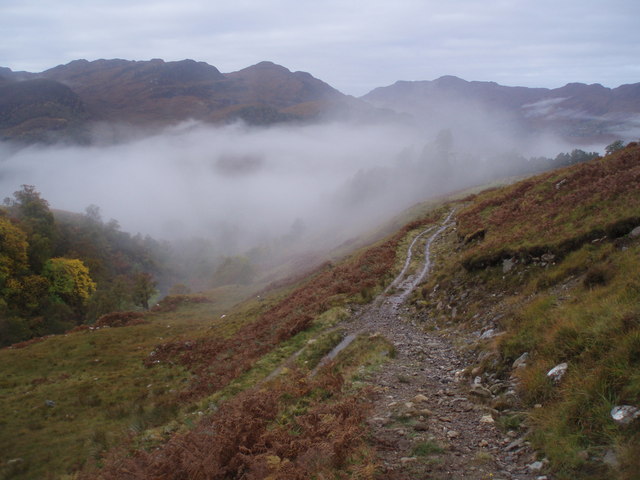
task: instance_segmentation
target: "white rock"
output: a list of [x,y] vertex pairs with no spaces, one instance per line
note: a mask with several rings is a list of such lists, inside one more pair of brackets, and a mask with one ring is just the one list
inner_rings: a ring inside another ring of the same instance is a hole
[[495,336],[495,330],[493,329],[489,329],[483,333],[480,337],[480,339],[489,339]]
[[640,235],[640,226],[636,227],[629,233],[629,236],[634,237],[639,237]]
[[490,424],[494,423],[494,420],[492,416],[490,415],[485,415],[481,417],[480,422],[481,423],[486,423]]
[[543,462],[539,461],[535,461],[537,462],[534,462],[529,465],[528,466],[529,471],[534,472],[540,472],[542,469],[544,465]]
[[525,367],[526,365],[526,361],[527,361],[529,357],[529,353],[525,352],[513,362],[512,367],[513,369]]
[[413,397],[412,401],[415,403],[421,403],[428,402],[428,397],[424,396],[426,395],[419,394],[414,397]]
[[628,405],[623,405],[619,406],[615,406],[610,413],[615,423],[619,425],[625,425],[629,424],[635,420],[635,419],[640,417],[640,409],[634,406]]
[[550,370],[547,374],[548,377],[552,379],[554,383],[559,383],[562,378],[565,374],[568,368],[568,364],[566,363],[561,363]]

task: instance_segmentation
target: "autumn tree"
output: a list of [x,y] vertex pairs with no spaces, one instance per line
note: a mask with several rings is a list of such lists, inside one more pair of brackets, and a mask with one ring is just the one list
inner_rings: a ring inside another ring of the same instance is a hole
[[7,197],[4,202],[9,208],[11,215],[18,220],[27,233],[29,246],[28,251],[29,263],[34,272],[39,273],[45,262],[52,256],[55,230],[54,214],[50,211],[49,204],[32,185],[22,185],[22,189],[14,192],[13,199]]
[[92,280],[88,269],[81,260],[75,259],[63,258],[62,257],[49,259],[45,264],[43,270],[43,276],[48,279],[50,283],[49,292],[54,300],[65,303],[73,308],[78,309],[84,306],[96,289],[96,283]]
[[0,217],[0,289],[5,288],[7,281],[11,278],[17,276],[27,269],[28,265],[28,258],[27,254],[28,248],[27,236],[25,232],[11,222],[11,220],[5,217]]
[[132,291],[132,299],[135,305],[139,306],[149,311],[149,301],[153,295],[157,294],[157,284],[152,275],[148,273],[137,273],[133,278]]

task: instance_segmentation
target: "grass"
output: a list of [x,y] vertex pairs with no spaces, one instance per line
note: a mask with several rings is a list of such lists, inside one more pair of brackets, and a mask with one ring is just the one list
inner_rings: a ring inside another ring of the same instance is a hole
[[[168,448],[185,439],[196,440],[202,420],[227,411],[254,423],[250,412],[260,412],[259,403],[273,410],[264,419],[271,427],[298,430],[318,442],[325,441],[299,422],[316,410],[330,422],[340,418],[333,410],[348,412],[344,426],[333,426],[346,459],[326,451],[315,460],[352,474],[373,471],[370,449],[360,441],[359,419],[364,409],[355,406],[365,399],[360,382],[394,351],[381,337],[358,338],[327,367],[318,387],[309,387],[296,372],[308,372],[342,337],[335,325],[348,316],[347,303],[368,301],[383,289],[397,267],[396,251],[407,232],[432,220],[428,219],[413,223],[390,238],[356,252],[337,265],[325,264],[306,277],[270,286],[224,287],[205,293],[209,300],[186,297],[167,299],[140,324],[114,328],[88,329],[62,336],[52,337],[22,348],[0,350],[3,369],[0,425],[7,434],[0,435],[0,478],[61,478],[82,468],[91,478],[103,469],[107,476],[131,450],[140,452]],[[268,385],[276,385],[275,390],[255,388],[288,359],[292,360],[286,371]],[[242,434],[224,441],[238,441],[234,452],[243,445]],[[263,457],[256,457],[254,467],[264,468]],[[247,402],[258,402],[255,409],[242,410]],[[275,453],[280,459],[287,459],[283,452]]]
[[444,449],[434,441],[427,440],[416,443],[413,447],[411,451],[411,456],[423,457],[443,453]]
[[[177,393],[189,379],[189,373],[179,365],[165,364],[152,369],[146,368],[143,363],[156,344],[170,338],[185,338],[217,332],[221,335],[229,335],[234,328],[219,317],[245,292],[234,293],[227,289],[226,300],[211,304],[197,304],[173,313],[151,314],[147,316],[148,323],[128,327],[88,330],[50,337],[21,349],[1,349],[0,356],[3,372],[0,382],[0,455],[4,466],[13,459],[23,459],[8,465],[20,465],[19,471],[3,472],[4,478],[45,478],[73,471],[89,457],[97,457],[130,434],[167,423],[179,414]],[[54,402],[55,406],[47,406],[46,401]]]
[[[640,150],[639,146],[632,146],[609,157],[558,170],[519,182],[511,186],[479,194],[470,205],[459,213],[459,234],[462,239],[476,232],[483,231],[483,240],[473,242],[461,258],[467,269],[483,268],[512,256],[537,256],[548,251],[563,256],[583,243],[604,236],[616,236],[626,233],[640,222],[640,199],[636,193],[640,186],[640,165],[637,160]],[[561,187],[555,187],[563,179],[568,181]]]
[[[417,307],[429,309],[433,318],[444,315],[435,307],[439,304],[458,303],[458,322],[475,329],[492,321],[504,333],[482,347],[491,353],[482,364],[484,370],[508,378],[513,372],[519,379],[519,391],[527,411],[501,416],[497,423],[506,429],[533,427],[532,443],[548,457],[556,478],[625,479],[637,478],[640,443],[640,422],[623,428],[611,421],[610,410],[615,405],[640,405],[640,241],[625,236],[634,227],[640,225],[640,148],[636,145],[603,159],[529,178],[521,182],[466,198],[466,206],[460,210],[457,234],[448,236],[436,254],[441,258],[421,292],[421,298],[414,297]],[[560,384],[555,384],[546,376],[549,370],[563,361],[570,366]],[[530,353],[526,368],[513,371],[510,364],[524,352]],[[619,465],[615,468],[608,467],[601,460],[607,451],[615,452]],[[510,272],[503,272],[502,261],[514,257],[517,261]],[[552,252],[554,259],[543,261],[541,255]],[[567,182],[557,189],[556,184],[566,178]]]

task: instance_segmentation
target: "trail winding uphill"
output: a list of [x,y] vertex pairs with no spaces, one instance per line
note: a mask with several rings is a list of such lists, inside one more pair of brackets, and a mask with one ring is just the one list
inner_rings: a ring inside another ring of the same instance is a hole
[[464,356],[453,344],[463,333],[419,329],[404,303],[413,290],[425,279],[431,267],[432,246],[441,239],[443,232],[455,226],[453,210],[440,226],[427,229],[417,235],[409,247],[404,268],[388,288],[373,302],[361,310],[343,325],[347,333],[343,341],[327,357],[328,361],[360,334],[380,334],[395,345],[396,356],[366,381],[376,391],[373,413],[369,421],[372,433],[371,441],[380,455],[382,478],[395,480],[431,478],[444,479],[544,479],[524,441],[513,432],[501,433],[496,426],[490,409],[482,404],[482,387],[473,389],[459,373],[466,365]]

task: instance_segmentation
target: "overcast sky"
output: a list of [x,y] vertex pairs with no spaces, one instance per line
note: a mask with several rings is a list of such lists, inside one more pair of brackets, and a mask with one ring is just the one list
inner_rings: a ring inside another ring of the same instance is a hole
[[0,67],[37,72],[77,59],[122,58],[132,60],[193,58],[213,65],[223,72],[232,72],[267,59],[293,70],[307,71],[347,94],[359,96],[376,87],[389,85],[398,80],[431,80],[444,75],[455,75],[468,80],[491,80],[506,85],[558,87],[570,82],[599,83],[609,87],[640,82],[640,0],[631,0],[189,0],[0,0]]

